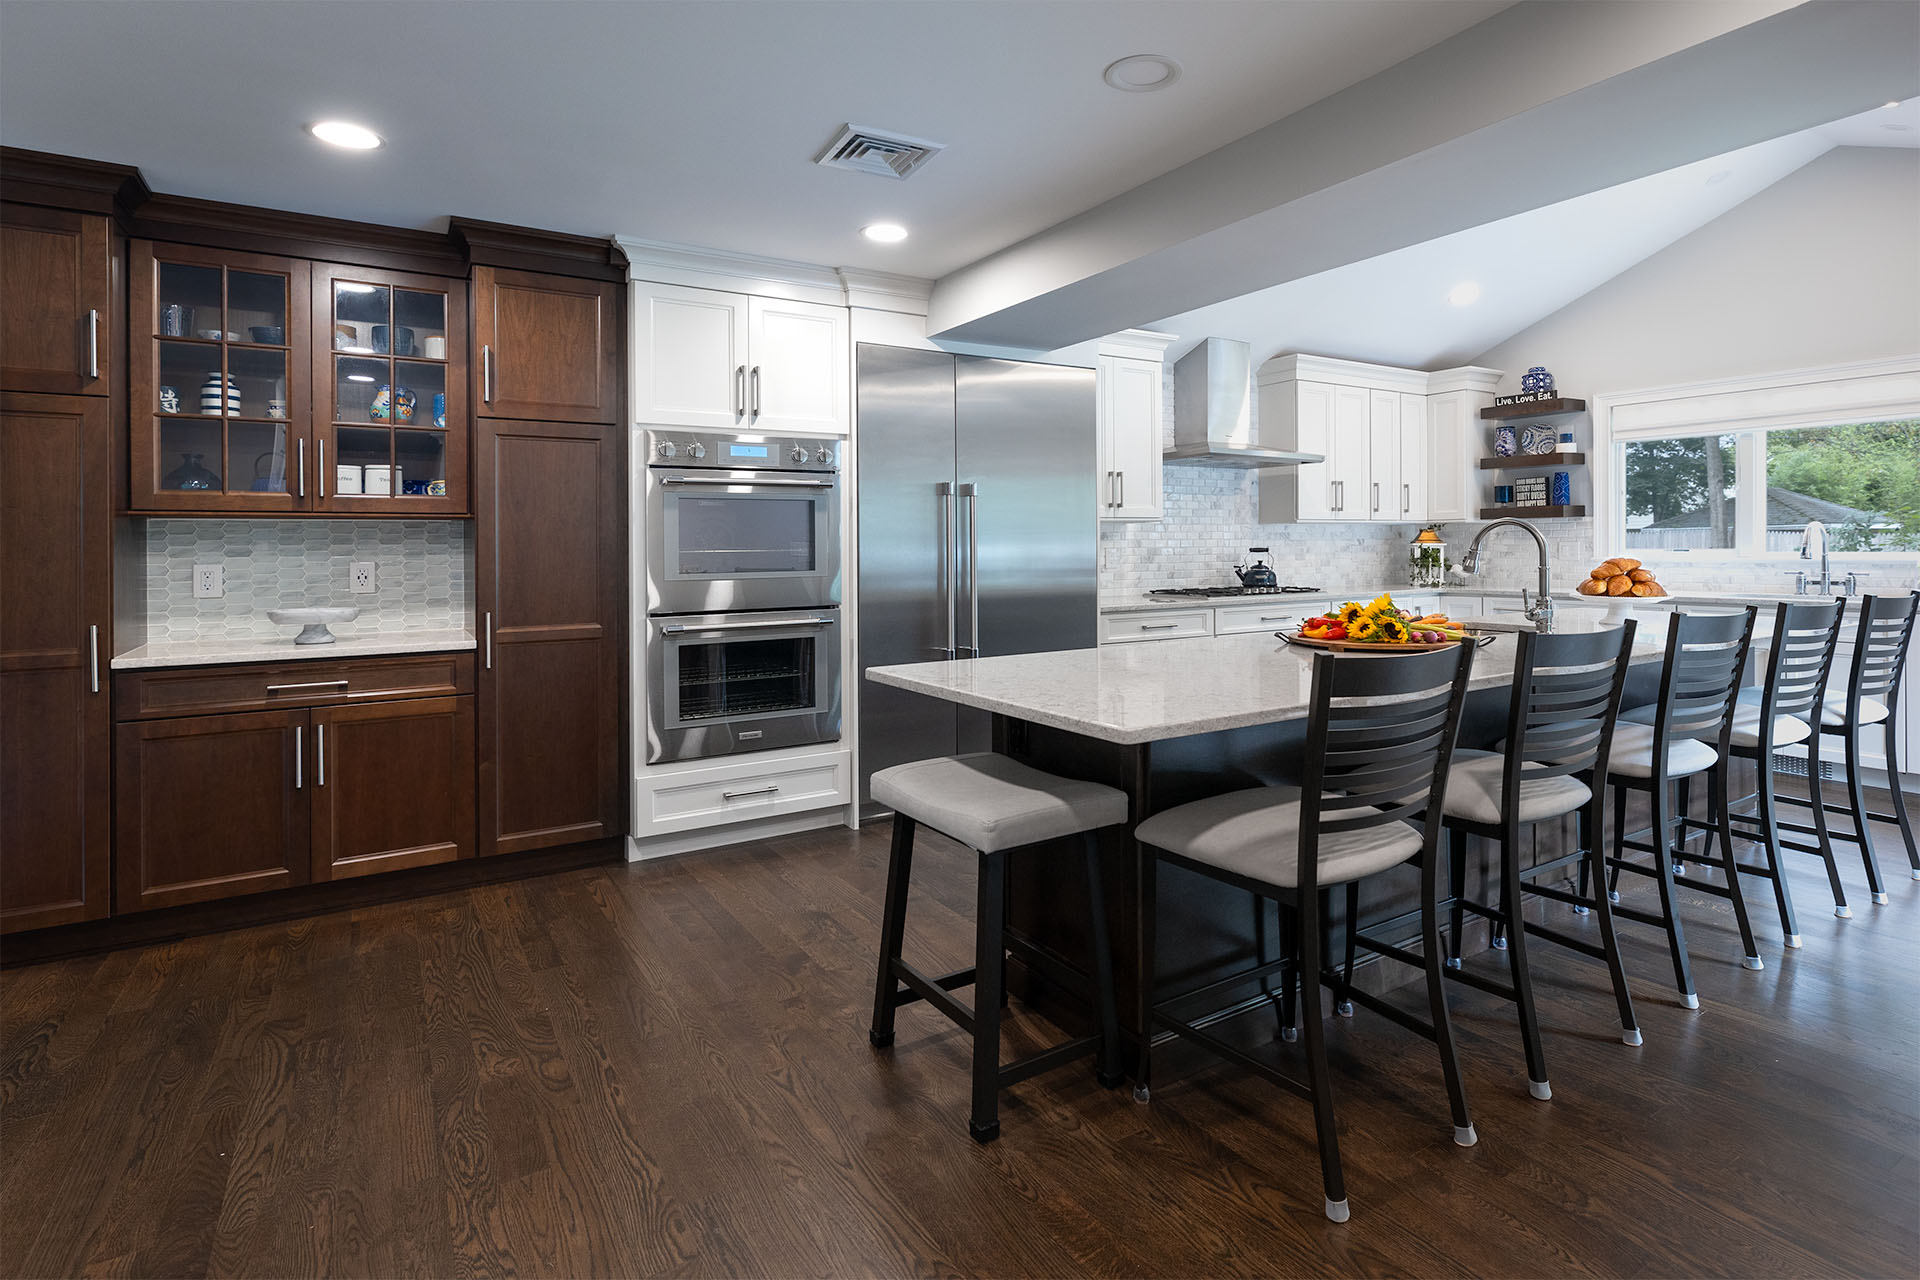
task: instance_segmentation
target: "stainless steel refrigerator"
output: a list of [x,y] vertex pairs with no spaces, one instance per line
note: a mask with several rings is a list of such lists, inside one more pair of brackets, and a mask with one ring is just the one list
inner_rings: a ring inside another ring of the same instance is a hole
[[[862,344],[857,349],[858,671],[873,666],[1093,647],[1097,640],[1096,375],[1088,369]],[[990,747],[988,716],[919,695],[862,680],[859,719],[861,802],[868,806],[870,774],[897,763]]]

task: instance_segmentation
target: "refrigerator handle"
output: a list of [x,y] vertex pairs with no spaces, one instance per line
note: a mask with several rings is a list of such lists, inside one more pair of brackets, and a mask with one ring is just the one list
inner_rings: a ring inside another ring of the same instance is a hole
[[939,585],[945,600],[946,618],[944,656],[948,661],[957,657],[957,576],[955,567],[954,548],[955,497],[953,483],[941,482],[936,485],[936,494],[940,500],[939,567]]
[[967,501],[966,523],[967,527],[967,586],[970,644],[966,647],[971,657],[981,657],[979,619],[978,540],[978,489],[976,484],[968,483],[959,486],[959,492]]

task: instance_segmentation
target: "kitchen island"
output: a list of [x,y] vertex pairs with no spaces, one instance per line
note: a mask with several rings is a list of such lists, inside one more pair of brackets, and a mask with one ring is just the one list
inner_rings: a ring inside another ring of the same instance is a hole
[[[1140,854],[1130,830],[1147,815],[1179,804],[1242,788],[1299,781],[1314,650],[1292,647],[1272,634],[1247,634],[867,669],[869,680],[992,713],[994,748],[1052,773],[1106,783],[1129,794],[1130,821],[1101,835],[1122,1027],[1135,1037],[1140,947],[1138,901]],[[1185,989],[1245,967],[1252,958],[1273,959],[1278,941],[1276,909],[1226,885],[1163,866],[1158,894],[1160,972]],[[1064,843],[1058,852],[1038,850],[1012,863],[1009,924],[1037,946],[1083,968],[1089,951],[1080,863]],[[1504,736],[1517,639],[1502,631],[1477,651],[1459,740],[1462,746],[1489,746]],[[1647,702],[1655,698],[1665,629],[1657,626],[1637,634],[1626,701]],[[1407,868],[1362,903],[1361,922],[1368,927],[1404,915],[1417,905],[1417,872]],[[1599,611],[1568,607],[1556,619],[1556,631],[1589,631],[1618,625]],[[1571,847],[1572,821],[1535,827],[1540,860]],[[1411,979],[1414,971],[1375,964],[1357,974],[1358,985],[1380,991]],[[1070,1024],[1076,1020],[1075,1004],[1054,1000],[1032,974],[1025,974],[1028,995]],[[1489,893],[1478,843],[1469,854],[1469,895]],[[1464,951],[1485,947],[1484,925],[1469,926]],[[1336,932],[1346,927],[1337,910],[1331,922]],[[1249,986],[1247,1004],[1264,998]]]

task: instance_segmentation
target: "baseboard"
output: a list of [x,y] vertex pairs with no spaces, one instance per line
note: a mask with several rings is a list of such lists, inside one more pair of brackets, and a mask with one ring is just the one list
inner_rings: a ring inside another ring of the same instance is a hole
[[850,826],[847,806],[836,805],[832,808],[771,818],[734,823],[671,835],[642,839],[629,836],[625,842],[625,858],[632,863],[723,847],[834,826]]

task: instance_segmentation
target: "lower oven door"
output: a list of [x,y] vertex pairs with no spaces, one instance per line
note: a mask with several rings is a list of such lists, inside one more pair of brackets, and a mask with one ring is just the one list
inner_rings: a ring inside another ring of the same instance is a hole
[[648,763],[687,760],[838,740],[841,732],[842,693],[837,609],[806,610],[650,617],[648,642],[649,704]]

